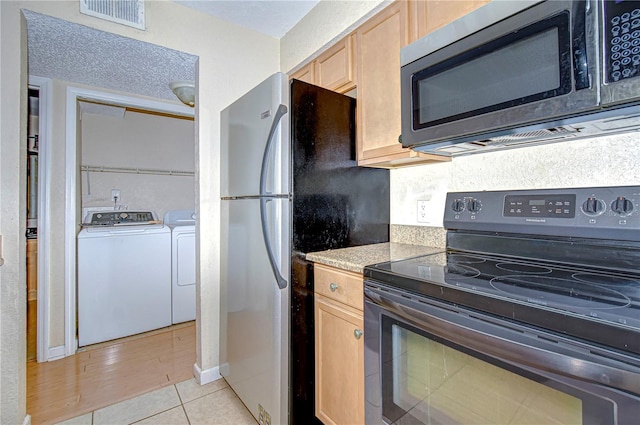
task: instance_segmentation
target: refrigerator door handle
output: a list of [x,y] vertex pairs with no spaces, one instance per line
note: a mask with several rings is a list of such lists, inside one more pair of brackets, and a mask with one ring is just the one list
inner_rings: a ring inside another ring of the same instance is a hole
[[260,180],[260,195],[262,196],[272,194],[269,192],[267,192],[266,184],[268,169],[269,154],[271,150],[273,144],[274,136],[276,129],[281,119],[287,112],[287,106],[280,104],[276,112],[270,129],[268,134],[264,152],[263,157],[261,169]]
[[263,238],[267,252],[269,261],[275,278],[278,286],[281,290],[287,287],[287,280],[283,277],[278,269],[273,252],[271,243],[269,235],[267,219],[266,214],[266,209],[267,203],[273,199],[262,197],[264,198],[260,198],[260,211],[262,227]]
[[273,252],[269,234],[266,213],[266,208],[267,204],[271,199],[263,197],[272,195],[267,191],[266,184],[268,169],[269,156],[274,140],[274,135],[277,127],[281,119],[287,112],[287,106],[280,104],[275,114],[268,136],[263,156],[260,178],[260,207],[261,219],[263,238],[272,270],[278,286],[281,290],[287,287],[287,280],[283,277],[278,269]]

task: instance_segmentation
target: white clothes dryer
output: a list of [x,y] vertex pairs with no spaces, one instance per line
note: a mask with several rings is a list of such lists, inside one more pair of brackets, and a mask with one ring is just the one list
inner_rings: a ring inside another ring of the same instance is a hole
[[152,212],[101,211],[93,213],[78,235],[77,271],[78,305],[78,345],[83,346],[136,334],[171,325],[171,230],[160,223]]
[[195,210],[175,210],[165,213],[163,222],[171,229],[171,255],[172,317],[172,324],[195,320],[196,306],[196,261],[195,238]]

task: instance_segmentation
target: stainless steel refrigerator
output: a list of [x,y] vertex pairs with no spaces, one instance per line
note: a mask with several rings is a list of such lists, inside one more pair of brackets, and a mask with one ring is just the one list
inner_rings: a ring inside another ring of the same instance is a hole
[[220,372],[260,424],[306,424],[319,423],[314,415],[313,265],[303,258],[307,252],[389,241],[389,176],[387,170],[357,167],[355,159],[355,99],[296,80],[289,82],[285,74],[276,73],[221,112],[221,313]]

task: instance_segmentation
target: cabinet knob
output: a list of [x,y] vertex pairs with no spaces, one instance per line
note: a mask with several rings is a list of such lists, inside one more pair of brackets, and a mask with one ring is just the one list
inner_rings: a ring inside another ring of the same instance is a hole
[[335,292],[338,288],[338,284],[334,283],[332,283],[329,285],[330,289],[331,292]]
[[363,334],[363,331],[360,329],[355,329],[354,331],[354,335],[356,339],[360,339]]

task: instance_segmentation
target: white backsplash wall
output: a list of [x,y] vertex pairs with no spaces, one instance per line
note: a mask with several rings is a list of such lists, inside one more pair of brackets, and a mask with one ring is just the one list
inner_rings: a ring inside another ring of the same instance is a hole
[[195,179],[192,174],[195,168],[195,152],[194,121],[172,117],[128,111],[121,117],[90,113],[82,113],[82,131],[81,135],[82,165],[115,168],[187,172],[191,175],[142,174],[82,171],[82,207],[103,206],[112,206],[111,189],[118,189],[121,195],[118,204],[132,210],[140,209],[151,210],[157,213],[160,220],[167,210],[182,209],[193,209],[195,205]]
[[[391,224],[421,226],[442,226],[446,192],[452,191],[501,190],[628,185],[640,185],[640,133],[579,140],[454,158],[452,162],[396,169],[391,171],[391,205],[390,216]],[[422,200],[427,202],[426,222],[418,222],[418,204]]]

